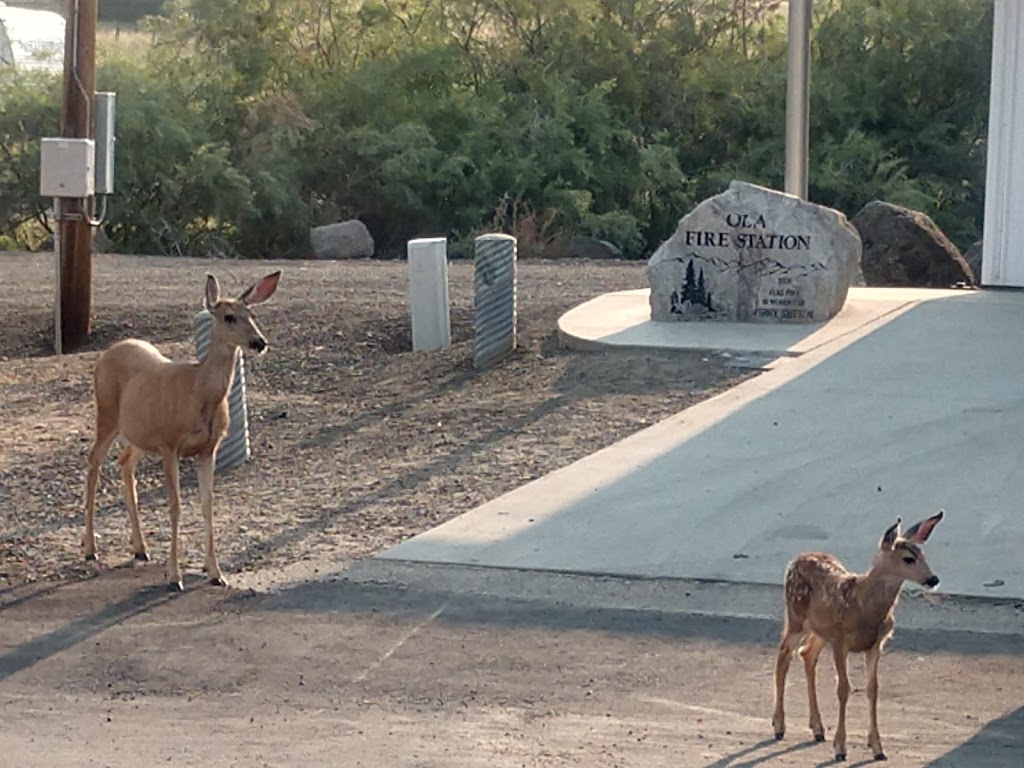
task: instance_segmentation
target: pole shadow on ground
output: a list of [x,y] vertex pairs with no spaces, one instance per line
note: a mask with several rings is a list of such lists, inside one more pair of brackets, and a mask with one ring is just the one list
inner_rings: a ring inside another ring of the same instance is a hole
[[[768,648],[776,648],[781,618],[738,617],[659,612],[641,609],[599,608],[543,600],[513,599],[497,596],[349,581],[343,578],[336,581],[304,582],[265,596],[240,594],[229,601],[247,610],[383,616],[416,623],[432,616],[443,606],[439,621],[455,626],[489,626],[559,630],[576,629],[632,635],[656,635],[682,640],[697,638]],[[952,630],[900,628],[897,622],[897,631],[886,650],[921,654],[954,653],[970,656],[1010,655],[1024,657],[1024,636]]]
[[[466,516],[392,549],[387,558],[408,561],[645,577],[778,584],[788,561],[801,551],[828,551],[856,571],[867,567],[883,531],[898,517],[948,510],[941,534],[930,543],[929,557],[949,593],[1010,599],[1024,586],[1014,516],[1018,501],[1011,491],[1024,479],[1018,450],[1005,437],[1024,425],[1024,403],[1011,368],[1003,371],[989,349],[975,344],[957,369],[978,373],[967,379],[951,370],[948,335],[1012,320],[1020,311],[1020,301],[959,302],[955,313],[939,300],[913,308],[811,368],[753,383],[737,401],[723,400],[701,411],[632,436],[630,442],[504,494]],[[423,470],[440,474],[449,468],[440,464]],[[874,376],[869,387],[864,386],[865,371]],[[1007,354],[1024,351],[1016,341]]]
[[969,766],[973,768],[1015,768],[1024,762],[1024,705],[1002,717],[991,721],[973,736],[962,744],[946,754],[927,764],[924,768],[955,768],[959,766]]

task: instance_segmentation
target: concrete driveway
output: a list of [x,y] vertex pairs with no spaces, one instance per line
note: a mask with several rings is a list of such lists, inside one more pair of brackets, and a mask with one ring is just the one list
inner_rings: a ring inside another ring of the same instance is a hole
[[[803,333],[790,340],[797,351],[778,357],[767,372],[735,388],[381,554],[380,559],[412,563],[439,563],[641,577],[661,577],[779,585],[787,560],[803,550],[825,550],[838,555],[850,568],[866,569],[882,532],[900,516],[907,526],[941,508],[948,514],[928,544],[929,561],[942,578],[943,594],[996,599],[1024,598],[1024,331],[1024,293],[984,291],[912,291],[869,289],[857,301],[879,303],[875,310],[843,324],[841,333]],[[738,339],[736,328],[713,331],[736,349],[757,350],[761,326],[747,325]],[[777,355],[778,332],[772,332],[766,352]],[[684,329],[690,345],[697,329]]]

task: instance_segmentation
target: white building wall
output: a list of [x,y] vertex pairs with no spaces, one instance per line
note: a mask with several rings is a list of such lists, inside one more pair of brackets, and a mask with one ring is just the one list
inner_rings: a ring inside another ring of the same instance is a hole
[[20,70],[44,70],[57,73],[63,71],[63,59],[65,24],[63,17],[53,12],[9,6],[0,0],[0,65],[13,65]]
[[1024,287],[1024,2],[1020,0],[995,0],[995,11],[987,159],[983,243],[982,286]]

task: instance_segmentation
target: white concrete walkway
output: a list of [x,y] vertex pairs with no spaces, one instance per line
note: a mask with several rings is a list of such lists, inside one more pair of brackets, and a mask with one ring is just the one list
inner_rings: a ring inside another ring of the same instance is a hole
[[559,339],[569,347],[580,349],[646,348],[707,349],[793,355],[806,353],[922,301],[963,296],[963,291],[908,288],[890,288],[884,289],[856,287],[850,289],[848,300],[839,314],[829,322],[809,324],[758,324],[734,322],[655,322],[650,319],[649,289],[622,291],[599,296],[565,313],[558,321]]
[[[943,507],[948,515],[928,544],[929,561],[942,579],[941,591],[967,596],[1024,597],[1024,293],[853,289],[847,309],[832,323],[806,330],[755,325],[682,324],[654,327],[638,311],[617,313],[626,328],[586,329],[563,318],[562,331],[600,343],[627,337],[627,346],[663,346],[675,333],[679,345],[784,353],[764,374],[379,555],[384,560],[777,584],[790,557],[808,549],[832,551],[852,568],[865,568],[884,529],[901,515],[907,525]],[[621,302],[621,294],[597,300]],[[647,303],[641,291],[631,299]]]

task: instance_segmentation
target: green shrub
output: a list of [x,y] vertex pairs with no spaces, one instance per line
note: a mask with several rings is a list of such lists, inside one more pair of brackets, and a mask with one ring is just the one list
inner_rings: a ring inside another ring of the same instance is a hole
[[[775,0],[629,0],[560,0],[394,4],[345,0],[171,0],[144,22],[154,44],[103,48],[97,84],[118,93],[117,193],[110,200],[106,232],[121,251],[259,257],[307,255],[309,226],[357,216],[368,225],[382,254],[399,254],[412,236],[445,235],[458,242],[495,228],[517,234],[525,256],[575,233],[608,239],[630,257],[644,257],[671,234],[689,208],[738,178],[778,187],[783,182],[786,36],[784,8]],[[879,197],[926,211],[963,248],[978,238],[982,219],[992,13],[989,0],[820,0],[816,5],[812,94],[810,198],[850,214]],[[37,196],[38,136],[55,133],[59,83],[17,77],[0,71],[0,226],[0,244],[34,248],[45,234],[39,223],[47,203]],[[112,14],[159,4],[123,2],[106,8]]]
[[164,4],[164,0],[101,0],[98,4],[98,13],[100,22],[125,23],[131,24],[138,22],[147,16],[161,14]]
[[52,202],[39,196],[39,137],[59,135],[59,78],[52,75],[34,72],[20,73],[11,68],[0,67],[0,248],[33,249],[41,245],[49,231],[46,213]]

